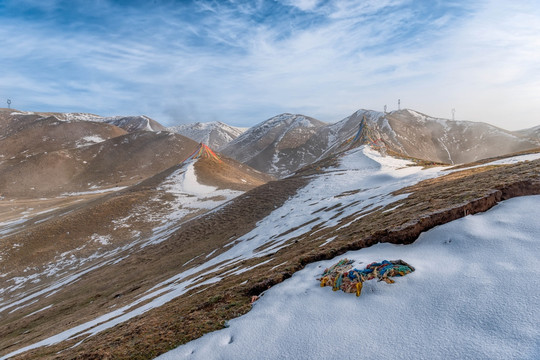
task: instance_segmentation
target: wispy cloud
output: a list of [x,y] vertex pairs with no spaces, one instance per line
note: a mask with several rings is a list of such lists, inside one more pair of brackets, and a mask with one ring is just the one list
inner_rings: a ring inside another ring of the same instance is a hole
[[16,3],[5,2],[0,18],[0,40],[3,50],[0,56],[0,97],[12,97],[14,105],[25,109],[91,112],[105,114],[145,113],[165,123],[217,120],[247,126],[284,111],[305,113],[328,121],[336,121],[361,107],[381,109],[386,104],[393,109],[399,97],[403,105],[437,116],[450,116],[450,108],[457,108],[457,118],[489,122],[508,128],[532,126],[539,123],[540,104],[535,97],[540,91],[540,11],[533,1],[524,0],[512,4],[495,0],[475,1],[416,2],[405,0],[353,1],[281,0],[243,1],[239,0],[182,2],[162,1],[150,5],[144,1],[126,7],[110,1],[88,2],[41,2],[26,0]]

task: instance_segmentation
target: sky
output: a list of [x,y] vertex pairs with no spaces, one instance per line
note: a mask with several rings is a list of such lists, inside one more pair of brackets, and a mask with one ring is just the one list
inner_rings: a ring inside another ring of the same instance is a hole
[[436,117],[451,118],[455,108],[455,120],[484,121],[511,131],[540,125],[540,7],[537,0],[252,0],[194,1],[150,0],[0,0],[0,107],[6,107],[9,98],[12,108],[30,111],[87,112],[105,116],[145,114],[168,126],[199,121],[220,121],[237,126],[250,126],[283,112],[304,114],[329,123],[338,121],[360,109],[396,111],[400,98],[402,108],[409,108]]

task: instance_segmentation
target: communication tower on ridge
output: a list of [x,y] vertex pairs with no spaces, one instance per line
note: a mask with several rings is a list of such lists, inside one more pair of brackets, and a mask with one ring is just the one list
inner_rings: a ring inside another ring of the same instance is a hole
[[12,100],[8,99],[7,100],[8,109],[10,109],[11,101]]
[[387,106],[385,103],[384,108],[384,112],[386,115],[387,111]]
[[400,99],[398,99],[398,110],[400,110]]
[[452,119],[454,122],[455,118],[455,108],[452,108]]

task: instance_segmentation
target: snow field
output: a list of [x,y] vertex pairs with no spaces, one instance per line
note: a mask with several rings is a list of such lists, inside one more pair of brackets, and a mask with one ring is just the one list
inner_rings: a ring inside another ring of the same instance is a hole
[[[311,264],[291,278],[267,291],[255,304],[249,313],[229,322],[229,327],[206,335],[157,358],[160,359],[329,359],[333,358],[348,359],[390,358],[409,359],[538,359],[540,355],[540,244],[537,240],[540,229],[540,195],[507,200],[485,213],[469,216],[435,228],[423,234],[411,245],[380,244],[330,260]],[[325,269],[345,257],[355,260],[359,268],[373,261],[402,259],[415,267],[417,271],[397,279],[395,284],[371,281],[366,282],[361,296],[333,291],[328,287],[320,288],[317,279]]]

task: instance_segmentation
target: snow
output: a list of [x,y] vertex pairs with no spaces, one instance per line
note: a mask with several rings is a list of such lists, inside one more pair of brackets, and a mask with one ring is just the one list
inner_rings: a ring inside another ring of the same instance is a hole
[[106,140],[97,135],[93,135],[91,136],[86,136],[82,138],[76,142],[76,147],[79,148],[84,147],[98,143],[105,141]]
[[126,186],[118,186],[120,187],[116,187],[101,189],[89,191],[76,192],[64,193],[61,194],[61,197],[72,196],[76,196],[87,195],[103,193],[110,192],[118,191],[122,190],[126,188]]
[[[230,327],[206,335],[157,358],[160,359],[281,359],[380,358],[419,359],[437,358],[482,359],[538,359],[540,355],[540,308],[540,242],[536,241],[540,230],[540,195],[507,200],[485,213],[467,217],[435,228],[425,233],[412,245],[379,244],[366,249],[350,252],[338,258],[309,265],[289,279],[265,292],[249,313],[228,323]],[[385,259],[402,259],[414,266],[416,271],[389,284],[373,281],[365,282],[362,296],[331,291],[330,287],[320,288],[317,279],[326,268],[344,257],[354,259],[358,265]]]
[[[257,223],[257,227],[250,232],[231,242],[226,250],[216,255],[212,252],[202,264],[190,268],[162,281],[133,302],[123,307],[7,355],[9,357],[29,349],[52,344],[81,335],[91,336],[161,305],[184,294],[187,290],[217,281],[222,278],[250,270],[239,266],[241,261],[270,255],[290,244],[293,238],[312,230],[317,225],[325,227],[338,225],[346,217],[354,215],[358,218],[371,211],[385,207],[390,208],[407,195],[392,196],[392,192],[423,180],[446,174],[442,168],[423,169],[404,160],[383,156],[366,146],[346,152],[340,159],[339,165],[313,177],[309,183],[281,206]],[[360,299],[318,288],[315,278],[323,271],[316,266],[324,267],[330,264],[309,265],[304,272],[296,274],[292,280],[310,278],[304,285],[293,285],[302,293],[286,295],[299,302],[306,301],[305,293],[317,292],[317,298],[312,299],[314,305],[331,304],[336,301],[344,305],[322,310],[319,314],[328,314],[341,308],[359,307],[354,311],[362,316],[362,321],[355,321],[357,328],[365,317],[375,316],[376,312],[366,311],[360,304],[392,303],[392,291],[408,291],[403,301],[416,307],[418,294],[443,291],[427,280],[450,273],[452,263],[465,264],[456,256],[444,258],[454,254],[442,251],[448,247],[419,245],[424,242],[420,241],[408,247],[381,245],[348,256],[364,262],[369,262],[387,258],[391,260],[401,258],[416,267],[419,271],[398,281],[393,287],[386,288],[381,284],[366,284],[365,293]],[[194,169],[194,162],[188,162],[168,177],[160,189],[175,196],[172,211],[163,218],[163,225],[154,229],[154,235],[149,239],[144,239],[144,244],[161,242],[180,227],[178,220],[185,216],[186,209],[212,209],[217,212],[222,204],[241,193],[228,190],[221,190],[198,183]],[[0,312],[51,292],[76,280],[82,275],[115,260],[108,257],[107,261],[66,278],[45,289],[1,308]],[[301,324],[286,324],[285,318],[295,319],[293,314],[282,317],[280,311],[273,314],[280,320],[275,323],[281,333],[288,326],[299,331]],[[327,327],[337,323],[310,312],[305,323],[312,321],[324,322]],[[319,331],[319,339],[311,334],[306,337],[322,345],[328,342],[321,340],[326,329],[316,329],[317,323],[311,323],[313,329],[308,331]],[[457,252],[465,252],[463,259],[467,258],[472,243],[452,238],[452,246],[462,243],[469,246],[462,250],[452,247]],[[254,313],[264,321],[265,313],[254,312],[267,302],[268,296],[264,296],[256,305],[250,314]],[[283,352],[293,345],[285,341],[283,347],[279,347]],[[286,282],[276,288],[286,290],[290,282]],[[276,357],[272,351],[261,350],[271,358]],[[386,329],[376,324],[377,318],[372,318],[374,328]],[[225,356],[222,358],[245,358],[251,354],[244,356]],[[410,285],[411,290],[398,286],[403,283]],[[292,310],[288,305],[283,308],[284,313]],[[202,348],[209,350],[212,346],[202,344]],[[511,231],[500,231],[501,235],[507,233],[512,236]],[[484,229],[475,224],[469,228]],[[507,248],[499,254],[511,253]],[[236,330],[239,337],[243,336],[241,330]],[[203,350],[199,358],[206,358]],[[531,211],[526,216],[538,215]],[[227,274],[216,274],[226,269]],[[479,275],[486,276],[486,271],[481,271]],[[535,225],[527,229],[536,231]],[[471,292],[470,287],[465,289],[467,294]],[[466,221],[479,218],[467,217]],[[527,238],[518,234],[517,239]],[[264,311],[276,311],[271,307]],[[276,332],[270,336],[280,337]],[[522,230],[528,228],[521,223]],[[274,260],[270,256],[265,262]],[[376,346],[374,341],[367,345]],[[537,253],[532,247],[531,254]],[[428,270],[430,275],[422,275]]]

